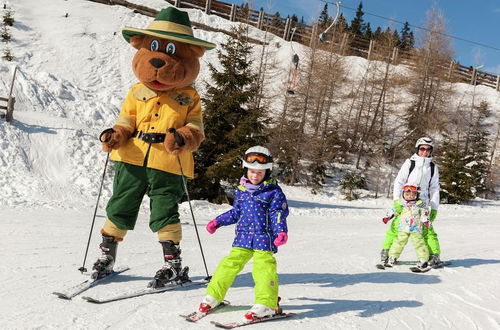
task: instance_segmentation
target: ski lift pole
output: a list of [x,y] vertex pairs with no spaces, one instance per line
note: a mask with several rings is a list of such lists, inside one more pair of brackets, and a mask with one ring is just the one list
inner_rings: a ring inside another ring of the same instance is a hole
[[[320,42],[325,42],[327,38],[327,35],[329,31],[336,23],[338,19],[340,12],[340,6],[341,2],[339,1],[338,1],[334,3],[336,6],[336,13],[335,17],[333,21],[327,29],[322,33],[319,35]],[[327,2],[326,0],[325,2]]]
[[[187,198],[192,218],[200,250],[202,258],[207,276],[205,279],[206,281],[210,281],[211,277],[209,274],[203,249],[196,222],[188,190],[186,181],[181,163],[179,156],[177,154],[176,158],[181,172],[181,176],[185,193]],[[181,136],[176,132],[175,128],[168,128],[170,133],[174,134],[174,138],[176,142],[179,146],[183,146],[185,143]]]
[[[83,273],[87,271],[85,264],[92,235],[93,230],[94,226],[98,207],[104,181],[108,163],[109,159],[109,151],[107,154],[103,172],[97,199],[90,230],[87,244],[83,261],[82,266],[78,270]],[[111,138],[111,134],[115,131],[111,128],[110,128],[103,131],[98,139],[102,142],[108,142]]]

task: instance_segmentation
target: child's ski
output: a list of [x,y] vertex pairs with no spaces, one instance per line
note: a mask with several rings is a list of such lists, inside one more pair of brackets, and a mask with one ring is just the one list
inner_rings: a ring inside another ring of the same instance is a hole
[[410,270],[411,271],[415,273],[423,273],[428,271],[434,268],[431,266],[429,266],[422,268],[415,266],[409,268]]
[[432,266],[433,270],[434,269],[442,268],[446,266],[451,265],[451,261],[440,261],[440,262]]
[[230,329],[243,326],[269,321],[286,318],[291,317],[296,315],[296,313],[282,313],[278,314],[274,314],[276,315],[260,318],[250,321],[243,321],[227,323],[222,323],[214,321],[211,321],[211,323],[220,328]]
[[209,314],[210,314],[229,305],[230,305],[230,301],[225,300],[220,303],[220,304],[209,310],[210,311],[206,313],[198,312],[200,311],[195,311],[189,314],[185,315],[179,315],[182,317],[191,322],[195,322]]

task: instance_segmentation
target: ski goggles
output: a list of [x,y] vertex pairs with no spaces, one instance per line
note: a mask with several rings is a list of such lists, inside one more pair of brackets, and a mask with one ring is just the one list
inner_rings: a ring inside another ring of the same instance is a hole
[[252,163],[257,162],[261,164],[273,163],[272,162],[272,156],[270,156],[260,153],[249,153],[244,156],[244,161],[248,163]]
[[417,187],[413,185],[406,185],[403,187],[403,191],[406,192],[418,192],[418,187]]
[[434,149],[431,147],[419,147],[419,151],[426,151],[430,152]]

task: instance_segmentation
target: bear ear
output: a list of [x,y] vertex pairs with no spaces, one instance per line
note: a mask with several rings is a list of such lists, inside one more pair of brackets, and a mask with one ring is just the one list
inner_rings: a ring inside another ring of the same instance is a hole
[[130,38],[130,42],[129,42],[131,46],[137,49],[141,49],[140,48],[145,37],[144,35],[141,35],[137,34],[139,35],[134,35]]

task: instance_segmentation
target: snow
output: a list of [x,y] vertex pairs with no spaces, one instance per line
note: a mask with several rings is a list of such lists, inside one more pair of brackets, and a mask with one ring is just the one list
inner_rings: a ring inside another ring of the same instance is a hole
[[[13,124],[0,121],[0,328],[5,329],[179,329],[212,328],[209,320],[228,321],[238,319],[253,303],[253,286],[250,262],[225,297],[232,302],[232,307],[201,320],[198,325],[187,323],[177,315],[195,309],[204,295],[204,287],[146,296],[104,305],[93,305],[77,297],[70,301],[61,300],[51,294],[85,279],[77,269],[82,265],[106,157],[100,150],[97,135],[113,123],[129,87],[136,81],[129,66],[134,50],[124,42],[119,30],[124,26],[144,27],[151,20],[120,6],[106,6],[86,1],[19,0],[6,2],[14,11],[15,24],[11,31],[14,40],[9,45],[16,61],[0,63],[0,87],[8,92],[15,64],[19,67],[14,88],[16,103]],[[352,202],[344,201],[336,187],[326,187],[314,196],[305,188],[283,186],[290,202],[289,239],[277,255],[282,303],[284,310],[299,313],[296,317],[271,324],[278,329],[500,329],[499,296],[500,251],[498,245],[500,201],[477,200],[469,205],[441,205],[435,227],[440,237],[443,259],[452,261],[450,266],[423,274],[412,274],[405,265],[381,272],[375,268],[386,227],[381,220],[392,201],[385,198],[374,199],[367,196]],[[148,228],[148,209],[146,200],[136,227],[119,246],[118,265],[127,265],[132,268],[107,284],[89,290],[86,294],[100,297],[143,287],[162,264],[161,246]],[[229,205],[215,205],[202,201],[193,201],[192,205],[209,272],[213,273],[219,260],[228,253],[233,237],[233,228],[221,228],[212,236],[203,229],[213,217],[228,209]],[[183,230],[182,255],[193,279],[202,279],[206,274],[188,204],[184,202],[180,208]],[[113,165],[109,163],[85,266],[89,268],[98,255],[99,233],[105,214],[105,203],[110,196]],[[460,96],[455,102],[461,102],[475,91],[475,102],[487,99],[499,118],[500,93],[486,87],[455,84]],[[270,43],[285,80],[292,52],[289,43],[274,37]],[[191,20],[226,29],[235,24],[191,9]],[[197,87],[203,92],[203,82],[209,79],[207,63],[218,60],[214,51],[204,55]],[[195,35],[219,44],[225,40],[225,34],[196,30]],[[355,57],[345,58],[359,72],[365,71],[366,61]],[[147,0],[140,3],[159,10],[167,5],[163,0]],[[408,262],[416,259],[410,244],[400,258]],[[280,79],[268,80],[271,89],[280,87]],[[251,37],[263,37],[263,32],[252,30]],[[252,326],[264,330],[271,323]],[[294,44],[294,51],[304,52],[300,45]]]

